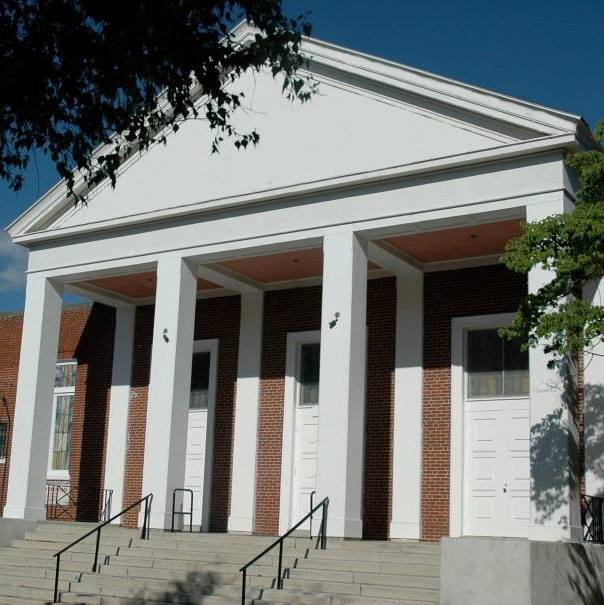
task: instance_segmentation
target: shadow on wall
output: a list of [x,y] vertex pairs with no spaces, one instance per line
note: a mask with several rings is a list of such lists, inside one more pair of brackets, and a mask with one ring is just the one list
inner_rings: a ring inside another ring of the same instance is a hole
[[[585,469],[587,473],[591,474],[596,481],[597,485],[604,486],[604,386],[600,384],[596,385],[586,384],[584,392],[585,410],[585,418],[584,445],[587,461],[589,467]],[[604,491],[601,487],[594,493],[590,493],[589,495],[601,497],[604,496]],[[604,382],[604,375],[601,380]]]
[[[578,434],[580,401],[576,377],[576,367],[571,361],[563,361],[556,364],[555,368],[558,374],[557,384],[550,387],[561,392],[562,405],[539,422],[531,427],[531,459],[532,475],[531,496],[535,512],[534,523],[545,524],[556,522],[565,526],[571,521],[564,515],[556,518],[557,513],[565,503],[569,492],[578,493],[580,485],[579,450]],[[571,464],[567,463],[570,456]]]

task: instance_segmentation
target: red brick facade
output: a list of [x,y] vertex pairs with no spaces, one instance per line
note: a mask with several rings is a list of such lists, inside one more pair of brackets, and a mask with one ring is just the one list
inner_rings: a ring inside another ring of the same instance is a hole
[[516,310],[527,289],[526,277],[510,272],[501,266],[484,267],[426,274],[424,290],[424,342],[423,437],[421,514],[422,540],[436,540],[449,535],[450,429],[451,325],[452,318],[468,316],[512,312]]
[[[422,538],[431,541],[449,534],[449,478],[451,318],[514,311],[526,291],[526,279],[497,266],[425,274],[423,453],[421,508]],[[68,307],[63,311],[58,358],[77,358],[78,370],[73,420],[70,471],[72,483],[98,492],[102,486],[113,347],[114,311],[101,305]],[[396,299],[395,278],[370,280],[368,288],[368,359],[364,483],[364,535],[368,538],[387,539],[391,512]],[[257,467],[256,532],[274,534],[278,529],[282,425],[287,332],[320,329],[321,290],[320,286],[267,292],[265,298]],[[198,300],[195,324],[195,339],[219,339],[219,344],[214,459],[210,524],[212,531],[226,531],[229,510],[240,309],[239,296]],[[137,309],[128,433],[125,493],[125,505],[141,496],[147,397],[153,327],[153,306]],[[21,314],[0,314],[0,327],[4,336],[0,367],[0,394],[5,393],[10,413],[13,417],[22,318]],[[0,466],[3,504],[6,487]],[[136,511],[127,518],[130,524],[137,523]]]
[[[210,527],[211,531],[226,531],[229,512],[233,440],[235,391],[237,368],[240,310],[240,300],[238,296],[198,300],[196,309],[194,338],[198,340],[207,339],[219,339],[216,398]],[[139,307],[136,316],[132,384],[130,400],[124,507],[141,498],[147,398],[151,357],[154,306]],[[136,524],[138,511],[133,510],[127,517],[128,524]]]
[[[274,534],[278,532],[284,395],[287,333],[320,329],[321,309],[321,287],[268,292],[265,299],[257,469],[256,504],[256,529],[258,533]],[[369,538],[387,538],[391,507],[393,414],[393,389],[395,352],[396,286],[394,277],[369,281],[367,314],[368,334],[368,361],[364,485],[364,537]]]
[[[58,359],[77,359],[78,363],[76,388],[74,400],[71,439],[71,450],[69,467],[71,484],[82,493],[80,516],[93,519],[99,516],[99,490],[103,481],[107,418],[109,406],[115,313],[111,308],[101,305],[79,305],[66,308],[63,312],[59,340]],[[0,315],[0,328],[5,336],[0,361],[0,394],[6,396],[12,422],[14,416],[15,388],[17,378],[22,322],[22,314]],[[6,494],[3,465],[0,465],[2,488],[2,505],[4,505]]]

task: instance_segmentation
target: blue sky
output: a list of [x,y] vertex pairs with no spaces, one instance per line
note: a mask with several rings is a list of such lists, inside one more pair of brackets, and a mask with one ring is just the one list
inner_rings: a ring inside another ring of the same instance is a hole
[[[597,120],[604,117],[604,79],[601,74],[604,63],[604,46],[601,42],[601,25],[604,20],[604,0],[509,0],[505,2],[489,0],[321,0],[285,0],[286,8],[293,14],[310,11],[315,36],[338,44],[533,101],[581,115],[593,126]],[[0,225],[5,226],[57,180],[55,170],[46,158],[38,156],[29,168],[26,186],[17,195],[0,182]],[[17,248],[11,245],[7,235],[0,231],[0,311],[21,309],[23,305],[23,271],[26,256]]]

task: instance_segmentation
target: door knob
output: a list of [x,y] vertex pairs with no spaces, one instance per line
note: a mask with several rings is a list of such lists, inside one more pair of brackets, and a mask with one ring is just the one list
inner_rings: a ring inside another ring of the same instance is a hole
[[507,493],[507,483],[505,483],[503,489],[503,493]]

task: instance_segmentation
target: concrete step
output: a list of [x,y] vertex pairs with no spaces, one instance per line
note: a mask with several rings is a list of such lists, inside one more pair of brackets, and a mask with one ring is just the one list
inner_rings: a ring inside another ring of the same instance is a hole
[[[56,552],[60,550],[70,543],[60,543],[44,541],[24,540],[13,540],[11,546],[17,549],[21,548],[26,549],[35,549],[41,552],[48,552],[50,557]],[[86,541],[75,545],[69,549],[69,552],[90,553],[93,555],[95,551],[95,544]],[[99,549],[99,554],[116,554],[121,546],[117,545],[106,544],[102,540]]]
[[[61,545],[57,548],[68,545],[78,538],[79,536],[62,533],[56,533],[36,531],[32,532],[25,532],[24,541],[47,542]],[[101,543],[112,545],[123,545],[127,546],[131,544],[134,538],[130,536],[114,532],[101,532]],[[81,542],[87,544],[96,542],[96,532]],[[81,535],[85,535],[84,531]]]

